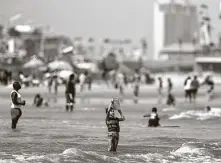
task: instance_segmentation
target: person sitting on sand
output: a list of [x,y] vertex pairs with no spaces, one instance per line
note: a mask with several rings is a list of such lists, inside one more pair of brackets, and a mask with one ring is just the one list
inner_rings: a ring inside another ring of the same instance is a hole
[[160,126],[159,122],[160,118],[158,116],[157,109],[155,106],[153,109],[152,107],[152,110],[151,114],[148,114],[148,113],[143,116],[146,117],[150,117],[148,127],[156,127]]
[[46,100],[44,103],[44,99],[40,94],[36,94],[34,99],[33,104],[35,107],[41,107],[43,105],[47,107],[49,106],[48,102]]
[[[125,120],[125,118],[120,108],[120,103],[118,98],[111,100],[111,104],[106,109],[106,123],[108,130],[108,139],[109,144],[108,151],[116,151],[117,149],[119,138],[120,127],[119,122]],[[115,114],[115,110],[117,110],[121,116],[121,118],[116,117]]]
[[40,94],[36,94],[34,99],[33,104],[35,107],[41,107],[43,103],[43,98]]

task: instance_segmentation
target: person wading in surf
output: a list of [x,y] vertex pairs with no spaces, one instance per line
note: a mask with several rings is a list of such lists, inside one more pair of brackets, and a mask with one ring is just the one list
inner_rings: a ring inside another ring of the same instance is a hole
[[77,77],[75,74],[71,74],[69,77],[69,79],[66,85],[65,96],[66,94],[66,111],[73,111],[75,102],[76,89]]
[[145,114],[144,117],[150,117],[148,127],[156,127],[160,126],[159,122],[160,118],[158,117],[157,108],[153,107],[155,108],[152,108],[152,110],[151,114]]
[[13,89],[11,93],[11,115],[12,123],[11,127],[12,129],[16,129],[16,126],[18,121],[22,114],[21,108],[22,104],[24,106],[26,102],[23,99],[22,101],[22,97],[20,93],[18,92],[21,88],[21,86],[19,82],[14,82],[13,85]]
[[205,84],[209,86],[209,88],[207,92],[208,96],[208,99],[209,101],[213,99],[214,97],[214,90],[215,84],[211,77],[212,76],[207,76],[205,80],[202,84],[203,86]]
[[141,79],[141,77],[139,69],[137,69],[136,68],[135,73],[133,77],[133,82],[134,88],[133,89],[134,99],[134,103],[138,103],[138,99],[140,91],[139,93],[139,91]]
[[[125,118],[120,108],[120,103],[118,98],[116,98],[112,100],[110,105],[106,109],[106,123],[108,130],[108,140],[109,144],[108,151],[116,151],[117,149],[119,138],[120,127],[119,122],[125,120]],[[121,116],[121,118],[116,117],[115,114],[115,110],[117,110]]]

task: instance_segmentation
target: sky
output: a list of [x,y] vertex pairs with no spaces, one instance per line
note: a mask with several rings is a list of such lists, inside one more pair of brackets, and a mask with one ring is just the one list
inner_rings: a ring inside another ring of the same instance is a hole
[[[122,38],[130,38],[137,40],[144,37],[148,42],[149,48],[148,52],[153,53],[153,5],[155,0],[0,0],[0,22],[5,24],[10,17],[21,12],[23,16],[13,23],[21,23],[28,22],[32,24],[39,25],[50,26],[54,32],[67,35],[73,38],[78,36],[87,37],[93,37],[97,40],[106,37],[115,39]],[[221,20],[218,19],[219,5],[220,0],[191,0],[198,5],[205,2],[210,8],[209,13],[212,19],[212,23],[214,27],[213,36],[214,40],[221,29]]]

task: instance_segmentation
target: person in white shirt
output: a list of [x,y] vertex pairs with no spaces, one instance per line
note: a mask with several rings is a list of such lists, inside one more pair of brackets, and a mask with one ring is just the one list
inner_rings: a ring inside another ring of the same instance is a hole
[[22,97],[20,93],[18,92],[21,88],[21,86],[19,82],[14,82],[13,85],[13,89],[11,93],[11,115],[12,123],[11,127],[12,129],[16,129],[16,126],[18,121],[22,114],[21,107],[22,106],[24,106],[26,102],[23,99],[22,101]]

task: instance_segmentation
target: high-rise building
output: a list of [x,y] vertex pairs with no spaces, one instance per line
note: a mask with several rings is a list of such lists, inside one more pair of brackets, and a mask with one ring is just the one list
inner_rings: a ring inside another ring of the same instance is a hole
[[195,36],[199,34],[199,26],[197,9],[195,5],[189,3],[188,0],[157,0],[154,4],[154,55],[153,59],[159,59],[159,54],[161,50],[165,47],[175,43],[178,43],[182,41],[184,43],[192,43],[193,40]]

